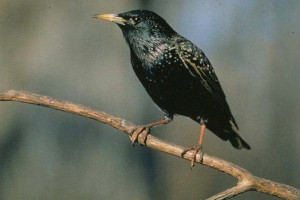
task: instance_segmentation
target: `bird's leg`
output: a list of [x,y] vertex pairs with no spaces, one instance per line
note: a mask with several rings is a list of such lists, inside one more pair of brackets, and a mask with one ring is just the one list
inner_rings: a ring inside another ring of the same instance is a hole
[[196,160],[196,156],[199,151],[200,151],[200,162],[202,162],[203,158],[202,146],[204,137],[205,129],[206,131],[206,127],[203,123],[201,126],[200,135],[198,142],[198,144],[194,147],[185,149],[181,154],[182,157],[189,151],[193,150],[193,154],[191,162],[191,168],[194,167],[194,163]]
[[200,136],[198,142],[198,144],[194,147],[194,151],[193,158],[191,161],[191,167],[195,166],[194,165],[195,159],[196,161],[196,156],[199,150],[200,152],[200,162],[202,162],[203,158],[202,146],[203,144],[204,135],[206,128],[206,127],[203,123],[201,126]]
[[142,126],[139,126],[133,133],[130,137],[130,141],[131,140],[134,147],[134,143],[136,143],[138,137],[141,133],[145,132],[145,136],[144,143],[145,144],[147,137],[150,132],[150,129],[157,126],[169,123],[172,120],[169,118],[165,117],[165,119]]

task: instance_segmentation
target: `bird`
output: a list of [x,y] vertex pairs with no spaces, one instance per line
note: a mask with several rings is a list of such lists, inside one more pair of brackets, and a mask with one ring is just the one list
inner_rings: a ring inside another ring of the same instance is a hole
[[175,115],[180,115],[188,117],[200,124],[200,136],[196,146],[189,148],[182,152],[182,156],[188,151],[192,151],[191,167],[193,167],[197,155],[200,150],[200,162],[203,158],[202,148],[205,130],[208,129],[213,133],[223,140],[228,141],[237,149],[250,149],[249,145],[240,135],[238,126],[232,114],[221,85],[211,64],[204,52],[189,40],[177,33],[164,19],[154,12],[147,10],[134,10],[117,14],[94,14],[93,18],[105,20],[117,24],[120,28],[129,47],[132,66],[136,75],[152,99],[164,114],[164,119],[138,128],[132,136],[132,143],[136,142],[138,135],[146,129],[148,134],[151,127],[169,123]]

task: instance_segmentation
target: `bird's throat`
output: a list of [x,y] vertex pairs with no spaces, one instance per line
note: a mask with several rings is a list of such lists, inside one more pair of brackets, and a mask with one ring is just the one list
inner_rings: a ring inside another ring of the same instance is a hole
[[148,36],[150,37],[139,38],[141,37],[125,37],[130,47],[131,53],[134,53],[138,59],[142,61],[142,62],[147,61],[149,64],[153,61],[164,52],[167,47],[165,41],[161,38],[156,38],[152,36]]

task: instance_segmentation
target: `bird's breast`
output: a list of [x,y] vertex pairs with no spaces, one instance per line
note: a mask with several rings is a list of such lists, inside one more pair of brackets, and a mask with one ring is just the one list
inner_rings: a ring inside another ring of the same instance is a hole
[[141,62],[141,66],[145,74],[145,79],[151,86],[162,87],[170,86],[174,81],[178,81],[180,78],[179,74],[180,76],[182,70],[180,67],[181,64],[180,59],[176,52],[177,51],[173,48],[167,48],[163,49],[161,48],[157,48],[157,49],[153,51],[149,51],[149,52],[146,57],[145,56]]
[[194,103],[199,104],[194,101],[197,99],[199,100],[200,91],[199,88],[200,84],[196,80],[195,78],[191,76],[184,66],[175,48],[169,47],[160,52],[149,52],[148,57],[140,59],[136,55],[132,55],[132,62],[133,68],[136,74],[143,85],[149,94],[156,104],[164,110],[167,110],[169,113],[184,114],[184,112],[189,112],[190,105]]

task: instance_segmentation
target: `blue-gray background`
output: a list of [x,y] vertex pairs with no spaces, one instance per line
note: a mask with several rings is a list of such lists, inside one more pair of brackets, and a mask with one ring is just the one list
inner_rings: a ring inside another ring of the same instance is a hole
[[[136,9],[149,9],[155,11],[168,21],[175,30],[192,41],[204,51],[211,61],[221,82],[234,115],[241,129],[242,134],[252,147],[251,151],[238,151],[209,132],[206,134],[204,151],[237,164],[262,177],[294,186],[300,188],[300,158],[299,37],[300,1],[233,1],[214,0],[210,1],[146,1],[132,0],[120,1],[88,0],[84,1],[76,0],[0,0],[0,89],[16,89],[38,93],[86,105],[127,119],[137,124],[145,124],[162,118],[162,114],[147,95],[131,68],[128,48],[118,27],[111,23],[91,19],[91,15],[97,13],[116,13]],[[41,107],[12,102],[0,102],[0,199],[203,199],[234,185],[236,180],[215,170],[198,165],[191,171],[187,161],[139,146],[132,148],[127,136],[103,124],[77,116]],[[152,133],[160,138],[185,146],[194,146],[198,138],[199,125],[187,118],[178,116],[168,125],[154,129]],[[235,199],[276,199],[276,198],[248,191]]]

